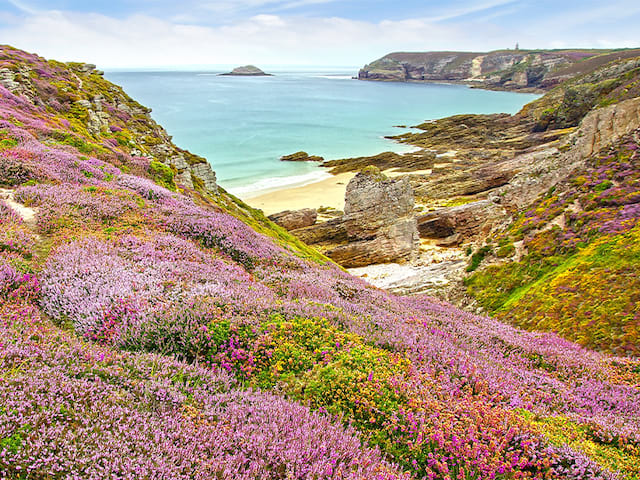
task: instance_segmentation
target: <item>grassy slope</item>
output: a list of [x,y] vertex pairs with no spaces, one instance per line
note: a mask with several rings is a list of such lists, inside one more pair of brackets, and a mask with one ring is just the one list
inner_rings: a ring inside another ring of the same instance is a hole
[[[636,355],[640,353],[638,293],[640,287],[637,274],[640,269],[639,233],[640,165],[637,136],[622,139],[613,149],[589,160],[588,169],[538,200],[493,245],[494,254],[508,261],[482,269],[467,279],[468,292],[478,300],[483,307],[505,320],[528,329],[554,331],[583,345],[603,350]],[[515,252],[514,242],[522,242],[526,253],[520,260],[510,259]]]
[[[171,142],[171,138],[149,115],[150,110],[129,97],[122,88],[106,80],[99,72],[80,63],[65,64],[25,53],[7,46],[0,46],[0,68],[5,68],[15,73],[15,81],[21,85],[18,91],[38,105],[43,106],[47,113],[47,121],[52,123],[54,128],[47,132],[45,142],[73,147],[82,154],[106,160],[128,172],[132,167],[122,162],[126,155],[144,155],[154,158],[145,175],[159,184],[174,191],[178,190],[190,196],[202,204],[216,206],[240,219],[262,233],[271,237],[280,245],[292,249],[302,256],[324,264],[330,260],[266,218],[261,211],[251,208],[239,199],[220,189],[216,194],[206,191],[200,182],[194,181],[195,190],[191,191],[175,183],[175,168],[166,163],[171,156],[183,155],[189,164],[204,163],[205,159],[180,148]],[[100,113],[108,118],[99,129],[91,125],[92,113],[82,102],[100,103]],[[7,140],[0,148],[12,147],[11,141]]]

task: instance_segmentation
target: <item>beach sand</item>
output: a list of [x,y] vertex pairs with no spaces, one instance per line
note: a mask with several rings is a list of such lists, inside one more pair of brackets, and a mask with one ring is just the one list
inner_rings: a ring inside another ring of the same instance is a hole
[[344,199],[347,184],[355,174],[351,173],[342,173],[323,180],[305,185],[289,187],[253,196],[249,194],[243,194],[242,199],[251,206],[262,210],[268,215],[286,210],[295,210],[307,208],[331,207],[340,210],[344,210]]
[[[328,207],[343,211],[346,187],[350,180],[356,175],[352,172],[338,174],[319,181],[303,185],[286,187],[279,189],[253,195],[249,193],[241,195],[242,200],[255,208],[260,208],[266,215],[294,209]],[[389,169],[382,172],[389,177],[394,178],[407,175],[407,172],[398,172],[393,169]],[[431,169],[409,172],[414,175],[430,175]]]

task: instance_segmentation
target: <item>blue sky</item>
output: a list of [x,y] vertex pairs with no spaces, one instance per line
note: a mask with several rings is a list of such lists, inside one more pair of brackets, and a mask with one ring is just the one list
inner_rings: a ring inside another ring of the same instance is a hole
[[627,0],[593,1],[424,0],[387,1],[383,0],[119,0],[102,1],[58,0],[0,0],[0,41],[53,58],[91,61],[104,68],[127,67],[234,65],[241,63],[254,63],[262,65],[315,65],[358,66],[392,51],[461,50],[482,51],[511,47],[517,42],[524,48],[603,47],[640,47],[640,2]]

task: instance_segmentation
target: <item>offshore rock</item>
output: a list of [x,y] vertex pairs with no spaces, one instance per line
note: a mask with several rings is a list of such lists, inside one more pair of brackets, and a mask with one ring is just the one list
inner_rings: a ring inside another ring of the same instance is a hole
[[416,220],[413,214],[414,198],[410,183],[405,179],[391,180],[386,177],[375,167],[369,167],[356,175],[348,184],[345,197],[345,214],[341,220],[347,235],[348,244],[339,246],[327,253],[333,260],[346,267],[356,267],[380,263],[409,261],[414,259],[419,249],[419,239]]
[[317,219],[317,212],[315,209],[305,208],[306,209],[294,210],[288,210],[270,215],[267,217],[272,221],[287,230],[293,230],[311,226],[314,225]]
[[220,74],[226,76],[272,76],[266,73],[257,67],[253,65],[247,65],[243,66],[234,68],[231,72]]
[[315,161],[319,162],[324,161],[324,157],[313,155],[309,155],[307,152],[301,151],[287,155],[281,156],[280,159],[282,161]]

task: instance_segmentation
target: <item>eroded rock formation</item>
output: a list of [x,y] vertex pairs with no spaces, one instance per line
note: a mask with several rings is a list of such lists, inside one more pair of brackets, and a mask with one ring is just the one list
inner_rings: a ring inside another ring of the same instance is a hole
[[413,213],[414,197],[410,183],[405,179],[387,179],[376,167],[368,167],[354,177],[349,183],[346,190],[344,216],[292,232],[307,243],[315,245],[325,251],[328,256],[338,263],[346,267],[355,267],[388,262],[404,262],[414,259],[419,249],[419,239],[416,220]]

